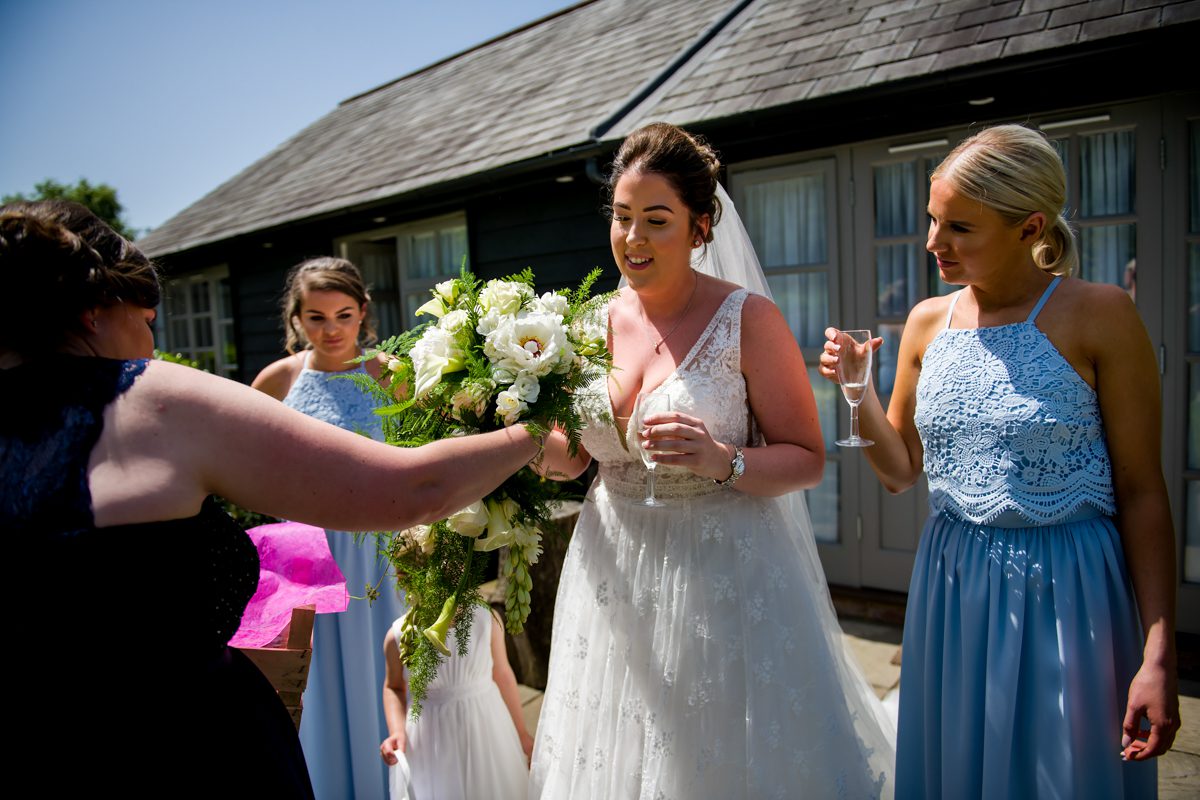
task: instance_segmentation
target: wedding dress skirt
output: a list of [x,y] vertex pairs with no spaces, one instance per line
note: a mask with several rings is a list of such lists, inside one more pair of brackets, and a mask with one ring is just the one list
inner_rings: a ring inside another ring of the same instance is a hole
[[[799,497],[761,498],[724,488],[679,468],[659,467],[658,494],[666,508],[642,507],[646,469],[613,427],[605,381],[599,379],[580,400],[589,422],[583,445],[602,465],[578,521],[559,583],[548,684],[537,735],[531,783],[532,798],[588,798],[857,798],[892,797],[895,735],[877,699],[844,648],[814,544],[810,521]],[[671,394],[672,408],[701,417],[717,440],[747,445],[751,428],[740,364],[740,321],[744,290],[727,298],[692,351],[657,391]]]

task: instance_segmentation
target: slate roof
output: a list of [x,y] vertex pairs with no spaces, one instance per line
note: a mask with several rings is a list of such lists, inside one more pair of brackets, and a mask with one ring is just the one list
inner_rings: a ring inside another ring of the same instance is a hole
[[1200,0],[1176,2],[1145,0],[948,0],[589,0],[349,100],[139,241],[150,255],[162,256],[259,230],[402,195],[418,189],[624,135],[644,122],[661,118],[681,123],[711,120],[957,68],[1200,18]]
[[878,85],[884,83],[1200,19],[1200,3],[1196,0],[999,0],[809,0],[759,0],[751,4],[701,51],[615,128],[614,134],[624,134],[650,121],[664,120],[682,124],[715,119]]
[[589,131],[622,106],[634,90],[656,74],[730,6],[729,0],[599,0],[583,3],[349,100],[143,238],[139,243],[150,254],[158,256],[264,228],[387,197],[552,152],[585,141]]

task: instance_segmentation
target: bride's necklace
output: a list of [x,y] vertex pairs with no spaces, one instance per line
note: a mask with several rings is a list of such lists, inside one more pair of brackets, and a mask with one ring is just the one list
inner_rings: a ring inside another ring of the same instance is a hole
[[679,327],[687,316],[696,295],[699,279],[699,274],[692,270],[694,278],[693,287],[686,305],[672,327],[655,342],[654,338],[651,333],[653,329],[639,300],[639,304],[645,334],[649,343],[656,353],[660,353],[660,348]]

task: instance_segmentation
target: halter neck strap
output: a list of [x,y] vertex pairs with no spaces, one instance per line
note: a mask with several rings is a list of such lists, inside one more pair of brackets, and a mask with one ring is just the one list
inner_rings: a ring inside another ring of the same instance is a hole
[[952,318],[955,307],[962,294],[962,290],[959,290],[952,295],[946,317],[945,328],[950,329]]
[[1053,292],[1062,280],[1062,276],[1056,276],[1045,290],[1039,300],[1030,313],[1026,321],[1029,323],[1033,323]]

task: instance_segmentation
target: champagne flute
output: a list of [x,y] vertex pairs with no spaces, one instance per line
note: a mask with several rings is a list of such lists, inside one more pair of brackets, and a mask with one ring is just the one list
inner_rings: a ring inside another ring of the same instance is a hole
[[633,428],[635,446],[648,472],[647,481],[647,494],[641,505],[652,507],[661,507],[666,505],[655,498],[656,472],[657,463],[651,458],[652,452],[645,449],[640,434],[644,426],[644,418],[653,414],[671,411],[670,396],[663,393],[638,393],[631,421]]
[[851,433],[849,438],[836,441],[837,445],[845,447],[863,447],[872,446],[875,442],[859,437],[859,406],[866,394],[871,378],[872,351],[871,344],[872,335],[870,330],[848,330],[839,332],[838,343],[840,347],[837,371],[840,386],[844,397],[851,409]]

